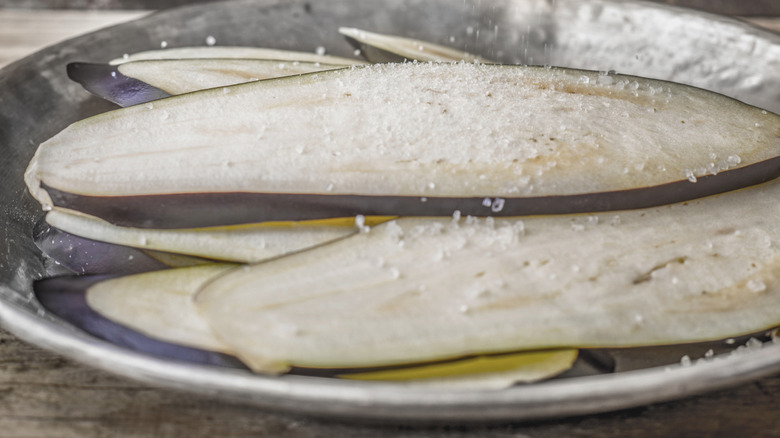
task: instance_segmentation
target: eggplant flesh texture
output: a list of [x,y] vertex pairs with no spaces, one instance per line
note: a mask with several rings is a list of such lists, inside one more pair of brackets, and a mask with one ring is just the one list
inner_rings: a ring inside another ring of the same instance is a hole
[[[226,272],[235,266],[215,264],[153,272],[103,280],[90,285],[86,289],[86,302],[89,307],[103,317],[133,331],[169,344],[232,355],[232,349],[213,335],[206,320],[199,314],[192,301],[193,297],[203,284]],[[570,368],[577,357],[577,350],[556,350],[539,352],[510,354],[497,357],[482,357],[458,359],[441,363],[405,366],[397,369],[344,374],[340,377],[360,380],[409,381],[413,384],[457,389],[501,389],[518,382],[528,382],[552,377]]]
[[153,50],[138,52],[114,59],[109,62],[110,65],[118,65],[130,62],[145,60],[178,59],[205,59],[209,58],[228,59],[259,59],[296,62],[294,61],[329,64],[358,65],[365,63],[360,60],[349,58],[306,52],[243,46],[193,46],[189,47],[168,48],[161,50]]
[[68,65],[68,74],[71,79],[79,83],[89,92],[124,107],[147,102],[183,93],[290,75],[341,68],[345,65],[326,64],[309,62],[245,59],[168,59],[129,62],[119,65],[80,63],[72,63]]
[[86,290],[86,301],[89,307],[105,317],[146,335],[167,342],[206,350],[231,353],[232,349],[215,337],[206,321],[199,316],[192,301],[193,294],[206,282],[234,267],[229,264],[211,264],[200,266],[158,271],[122,277],[96,283]]
[[153,337],[147,336],[104,317],[93,310],[86,303],[86,289],[100,282],[110,280],[113,276],[101,275],[93,276],[59,277],[36,281],[33,285],[37,299],[46,310],[76,327],[96,337],[128,349],[163,358],[185,362],[233,368],[247,369],[236,357],[212,351],[189,347],[161,341]]
[[377,63],[417,61],[426,62],[467,62],[490,63],[487,59],[459,50],[425,41],[409,38],[376,33],[354,28],[343,27],[338,30],[355,49],[360,51],[361,55],[369,61]]
[[345,237],[358,232],[359,228],[351,223],[337,226],[322,226],[292,223],[273,225],[251,225],[194,229],[142,229],[117,226],[96,218],[76,212],[56,208],[47,213],[46,220],[50,225],[73,235],[108,243],[132,247],[200,257],[216,260],[245,263],[261,261],[306,249]]
[[239,59],[182,59],[178,60],[151,60],[125,63],[117,66],[117,70],[124,75],[148,83],[173,95],[196,91],[211,88],[233,85],[247,82],[293,75],[344,68],[345,64],[331,64],[315,62]]
[[279,220],[300,220],[361,215],[443,216],[458,210],[467,215],[517,216],[630,209],[682,201],[762,182],[779,175],[780,117],[705,90],[653,80],[565,69],[467,64],[386,64],[329,71],[196,92],[102,114],[74,124],[40,146],[25,175],[29,189],[45,207],[53,205],[79,210],[115,223],[132,216],[121,225],[156,228],[213,226]]
[[500,219],[401,219],[373,227],[371,231],[305,252],[232,272],[204,286],[195,301],[217,335],[233,346],[237,355],[257,369],[280,369],[292,363],[301,366],[374,366],[480,353],[566,347],[619,347],[672,344],[720,339],[766,329],[780,324],[780,252],[776,243],[780,237],[779,181],[672,206],[608,214]]

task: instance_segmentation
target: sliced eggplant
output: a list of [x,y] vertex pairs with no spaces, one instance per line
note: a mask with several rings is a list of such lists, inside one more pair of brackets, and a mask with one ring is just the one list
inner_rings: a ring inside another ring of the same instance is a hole
[[256,369],[283,370],[292,365],[319,367],[370,366],[427,361],[470,354],[566,347],[618,347],[673,344],[721,339],[763,330],[780,324],[780,239],[780,180],[751,188],[664,207],[608,214],[527,218],[523,220],[466,218],[461,220],[401,219],[373,227],[369,233],[362,233],[329,245],[229,273],[204,286],[195,301],[217,335],[233,347],[239,357]]
[[780,116],[704,90],[654,80],[574,70],[495,65],[426,63],[377,65],[296,76],[197,92],[106,113],[74,124],[40,146],[25,175],[29,190],[47,208],[53,205],[80,211],[119,225],[148,228],[190,228],[270,221],[305,220],[358,216],[449,216],[456,210],[465,215],[502,216],[579,213],[641,208],[688,200],[767,181],[780,175]]
[[163,262],[149,256],[142,251],[134,248],[118,246],[103,242],[85,238],[61,231],[48,225],[45,220],[41,220],[36,225],[33,232],[34,241],[37,247],[57,264],[64,267],[73,273],[90,275],[101,274],[111,274],[120,275],[158,270],[168,268]]
[[57,277],[38,281],[33,284],[36,297],[43,307],[53,314],[88,333],[122,347],[155,356],[179,361],[234,368],[247,369],[244,365],[234,357],[220,353],[161,341],[143,334],[108,319],[91,309],[86,303],[85,292],[88,288],[100,282],[110,280],[112,276]]
[[195,46],[191,47],[183,47],[144,51],[126,55],[109,61],[112,66],[130,62],[144,60],[179,59],[205,59],[209,58],[228,59],[261,59],[265,60],[310,62],[314,63],[352,65],[365,64],[361,60],[315,53],[264,48],[236,46]]
[[319,226],[315,224],[297,223],[252,225],[213,228],[164,230],[131,228],[116,226],[102,220],[79,213],[66,210],[54,209],[47,214],[46,220],[50,225],[68,233],[85,238],[124,246],[161,251],[233,262],[256,262],[309,248],[348,236],[360,230],[353,223],[346,223],[330,226]]
[[[232,349],[213,335],[208,324],[200,315],[193,304],[192,298],[202,285],[234,267],[230,265],[208,265],[161,271],[104,280],[88,286],[86,290],[86,301],[89,308],[106,318],[143,335],[171,344],[228,354],[232,354]],[[406,381],[416,385],[439,386],[450,388],[501,389],[518,382],[534,381],[554,376],[570,368],[577,357],[577,350],[558,350],[460,359],[443,363],[412,365],[390,370],[376,370],[345,374],[339,377],[360,380]]]
[[121,106],[129,106],[183,93],[259,80],[332,69],[343,68],[342,64],[329,64],[309,62],[248,59],[165,59],[129,62],[117,65],[82,63],[72,63],[68,65],[68,74],[71,79],[81,84],[86,90]]
[[341,27],[339,31],[355,49],[360,51],[361,55],[371,62],[377,63],[417,61],[428,62],[467,62],[490,63],[487,59],[459,50],[425,41],[397,36],[376,33],[354,28]]
[[122,277],[99,282],[89,287],[86,293],[86,301],[89,307],[104,317],[151,337],[174,344],[230,354],[232,349],[214,336],[208,324],[199,315],[192,302],[192,296],[204,283],[236,266],[228,264],[211,264],[199,266],[159,271]]
[[577,358],[577,350],[566,349],[488,356],[481,356],[449,362],[402,368],[340,375],[339,377],[354,380],[403,382],[409,385],[464,390],[494,390],[503,389],[517,383],[529,383],[553,377],[571,368]]

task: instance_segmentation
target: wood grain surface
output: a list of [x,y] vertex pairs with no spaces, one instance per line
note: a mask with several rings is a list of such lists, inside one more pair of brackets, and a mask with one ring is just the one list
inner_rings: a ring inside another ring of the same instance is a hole
[[[22,342],[0,329],[0,438],[41,437],[250,437],[263,436],[284,438],[355,437],[383,438],[400,436],[418,438],[486,437],[490,438],[615,437],[687,436],[698,437],[780,437],[780,375],[765,378],[750,384],[698,397],[607,414],[533,423],[461,427],[457,426],[417,427],[406,425],[375,425],[308,418],[264,411],[257,408],[144,385],[78,364]],[[1,9],[8,1],[0,0],[0,64],[6,63],[45,46],[84,32],[142,15],[145,11],[53,11]],[[770,14],[751,18],[755,23],[780,32],[780,18]],[[779,5],[778,0],[770,0],[766,5]],[[711,5],[722,6],[726,3],[716,1]]]

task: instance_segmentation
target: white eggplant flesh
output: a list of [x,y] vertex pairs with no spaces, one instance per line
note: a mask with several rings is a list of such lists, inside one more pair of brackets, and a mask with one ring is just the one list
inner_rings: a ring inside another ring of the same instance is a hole
[[291,223],[266,225],[250,225],[196,229],[144,229],[116,226],[100,219],[72,211],[56,208],[47,213],[46,220],[48,224],[62,231],[85,238],[125,246],[200,257],[216,260],[243,263],[256,262],[277,257],[313,247],[345,237],[358,232],[359,228],[354,225],[323,226]]
[[341,27],[338,31],[347,38],[353,46],[357,48],[365,58],[372,62],[399,62],[410,61],[433,62],[467,62],[490,63],[490,61],[479,56],[463,51],[421,40],[377,33],[355,28]]
[[[223,223],[197,223],[202,226],[282,220],[309,220],[333,206],[334,216],[378,215],[443,216],[460,209],[464,214],[505,216],[609,210],[660,205],[733,189],[774,178],[779,173],[780,116],[704,90],[654,80],[565,69],[467,64],[389,64],[335,70],[196,92],[109,112],[74,124],[40,146],[27,171],[26,180],[31,193],[45,206],[79,209],[51,198],[49,189],[95,203],[140,201],[154,195],[164,211],[178,195],[199,200],[210,194],[224,200],[231,193],[240,209],[276,201],[270,215],[244,217]],[[214,209],[213,199],[196,214],[185,209],[172,216],[196,218],[208,213],[218,216],[236,212],[237,206]],[[141,203],[116,215],[139,214],[139,224],[149,222]],[[259,201],[247,201],[257,193],[267,197]]]
[[316,62],[287,61],[248,59],[215,59],[169,59],[128,62],[119,65],[116,70],[125,76],[138,80],[162,90],[172,95],[266,79],[343,68],[345,64],[331,64]]
[[89,288],[86,293],[86,300],[89,307],[106,318],[153,338],[179,345],[230,354],[233,349],[214,336],[207,321],[201,317],[193,303],[192,297],[205,282],[236,266],[227,264],[210,264],[199,266],[158,271],[121,277],[97,283]]
[[118,65],[134,61],[172,59],[254,59],[297,62],[305,62],[329,64],[357,65],[366,63],[362,60],[316,53],[244,46],[193,46],[187,47],[168,48],[159,50],[152,50],[133,53],[110,61],[110,65]]
[[[122,277],[97,283],[86,290],[86,301],[90,308],[106,318],[154,339],[179,345],[234,355],[231,347],[214,336],[207,321],[199,313],[192,300],[196,293],[205,284],[237,266],[224,264],[212,264],[202,266],[165,270]],[[495,356],[465,358],[443,363],[412,365],[390,370],[368,371],[344,374],[339,377],[356,380],[403,382],[408,385],[454,389],[487,390],[503,389],[516,383],[536,381],[557,375],[571,368],[577,357],[577,350],[556,350],[552,351],[526,352]]]
[[372,227],[370,231],[325,246],[229,273],[204,286],[195,301],[219,338],[230,344],[242,359],[257,369],[279,370],[290,366],[353,367],[428,361],[471,354],[564,347],[620,347],[673,344],[721,339],[763,330],[780,324],[780,227],[780,181],[689,202],[648,209],[591,215],[532,217],[524,219],[401,219]]

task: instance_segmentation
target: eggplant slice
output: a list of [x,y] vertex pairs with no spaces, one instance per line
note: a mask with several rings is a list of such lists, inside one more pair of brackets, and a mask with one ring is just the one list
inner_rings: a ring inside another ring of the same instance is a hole
[[359,51],[361,55],[369,61],[375,63],[402,62],[414,61],[427,62],[465,62],[490,63],[491,61],[470,53],[425,41],[397,36],[376,33],[354,28],[341,27],[339,31],[355,49]]
[[[226,272],[235,266],[214,264],[195,267],[175,269],[109,279],[88,285],[86,289],[86,302],[90,308],[102,316],[140,334],[171,344],[232,355],[232,349],[213,335],[207,321],[203,319],[193,305],[192,298],[203,284]],[[415,364],[390,370],[364,370],[360,373],[346,373],[340,377],[361,380],[406,381],[418,385],[447,387],[453,389],[501,389],[518,382],[529,382],[552,377],[570,368],[577,357],[577,350],[557,350],[540,352],[520,353],[491,357],[472,357],[431,364]]]
[[76,236],[118,245],[200,257],[216,260],[245,263],[261,261],[306,249],[345,237],[358,232],[360,228],[351,223],[329,226],[301,223],[269,224],[189,229],[164,230],[131,228],[116,226],[99,219],[76,212],[65,210],[55,209],[47,213],[46,220],[51,226]]
[[579,213],[641,208],[688,200],[767,181],[780,175],[780,117],[718,94],[661,81],[565,69],[467,64],[388,64],[329,71],[196,92],[106,113],[74,124],[40,146],[25,175],[30,191],[45,207],[56,206],[77,210],[119,225],[146,228],[190,228],[270,221],[307,220],[363,215],[448,216],[458,209],[463,215],[502,216]]
[[401,219],[373,227],[369,233],[362,233],[331,244],[227,274],[206,285],[195,300],[216,334],[234,348],[237,355],[256,369],[280,370],[290,366],[371,366],[419,361],[469,354],[553,348],[620,347],[673,344],[721,339],[767,329],[780,324],[780,204],[780,180],[762,185],[694,201],[649,209],[608,214],[507,219]]
[[86,275],[108,274],[121,275],[151,271],[167,268],[166,264],[150,256],[143,251],[138,249],[114,245],[100,241],[93,240],[67,233],[52,227],[42,219],[35,226],[33,232],[33,238],[37,247],[56,264],[65,268],[72,273]]
[[118,65],[130,62],[145,60],[180,59],[254,59],[284,61],[295,62],[294,61],[329,64],[358,65],[366,63],[360,60],[316,53],[243,46],[193,46],[191,47],[183,47],[144,51],[126,55],[122,57],[111,60],[109,65]]
[[211,88],[220,87],[253,81],[332,69],[343,68],[344,64],[329,64],[308,62],[248,59],[166,59],[129,62],[117,65],[82,63],[70,63],[67,69],[69,78],[80,84],[89,92],[124,107],[147,102],[170,96]]
[[113,276],[97,275],[98,276],[59,277],[42,280],[33,283],[36,297],[43,307],[56,316],[90,334],[124,348],[158,357],[185,362],[225,367],[247,369],[236,357],[216,352],[169,343],[147,336],[104,317],[87,306],[85,291],[92,286],[111,279]]
[[192,296],[203,284],[224,272],[236,266],[228,264],[211,264],[200,266],[159,271],[116,278],[94,284],[86,290],[86,301],[90,308],[109,319],[146,335],[166,342],[201,349],[231,354],[232,349],[214,336],[207,322],[200,317],[192,302]]

